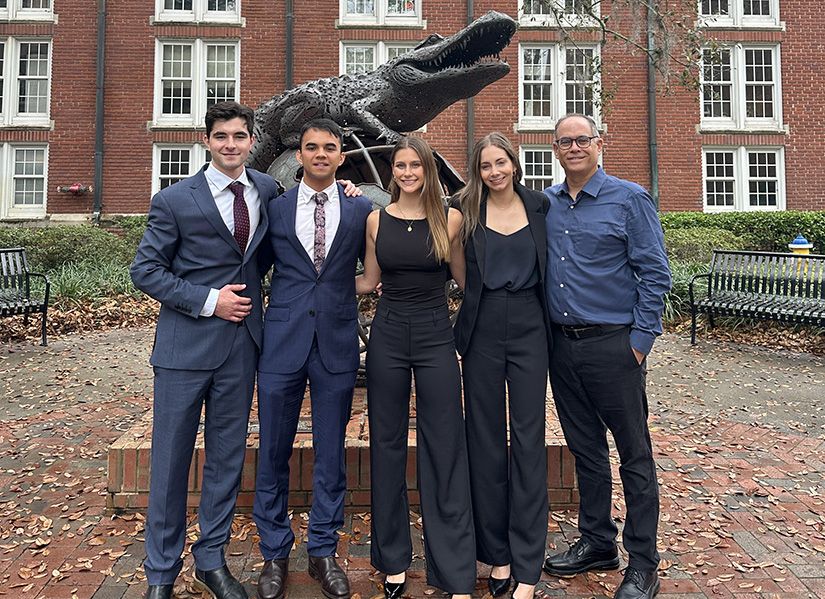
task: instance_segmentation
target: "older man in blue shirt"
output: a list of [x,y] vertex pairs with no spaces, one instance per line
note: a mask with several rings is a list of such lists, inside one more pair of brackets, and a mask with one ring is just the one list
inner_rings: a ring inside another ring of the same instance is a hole
[[579,523],[580,539],[566,551],[546,558],[544,570],[560,577],[590,570],[618,568],[617,528],[611,516],[612,483],[606,429],[611,431],[619,453],[627,513],[622,542],[630,557],[623,581],[615,595],[616,599],[653,598],[658,592],[656,536],[659,510],[658,485],[647,423],[648,409],[645,390],[646,358],[661,330],[663,299],[672,284],[660,224],[652,198],[640,185],[607,175],[597,164],[604,143],[593,119],[574,113],[556,122],[553,149],[566,174],[565,182],[544,190],[551,200],[547,216],[548,254],[546,283],[553,341],[550,376],[554,399],[567,442],[575,457],[580,496]]

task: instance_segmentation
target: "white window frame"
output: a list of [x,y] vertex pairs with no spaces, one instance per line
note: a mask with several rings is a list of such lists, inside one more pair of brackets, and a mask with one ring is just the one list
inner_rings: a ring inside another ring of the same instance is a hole
[[[239,40],[227,39],[206,39],[202,38],[172,39],[165,38],[156,40],[155,58],[153,126],[158,127],[182,127],[187,128],[202,127],[206,110],[206,72],[207,46],[215,44],[235,47],[235,100],[239,102],[240,86],[240,58],[241,48]],[[163,91],[162,83],[163,55],[163,47],[168,44],[192,45],[192,87],[191,112],[187,115],[162,115]]]
[[[702,146],[702,197],[703,211],[708,213],[723,212],[766,211],[786,211],[785,158],[783,146]],[[748,156],[749,152],[759,152],[774,153],[777,157],[777,206],[751,206],[749,200],[749,184],[751,180],[748,171],[749,167]],[[707,201],[707,162],[706,157],[708,152],[732,152],[734,156],[733,165],[734,195],[734,206],[708,206]]]
[[356,41],[354,40],[340,41],[339,52],[339,74],[346,74],[346,52],[348,48],[359,47],[374,49],[372,71],[380,65],[389,61],[388,54],[390,48],[404,48],[410,50],[415,49],[416,43],[400,42],[392,42],[362,40]]
[[[519,146],[519,158],[522,166],[523,176],[521,183],[530,188],[529,181],[532,179],[539,179],[542,177],[527,177],[527,171],[526,152],[533,151],[549,152],[551,157],[551,177],[552,181],[551,185],[554,185],[564,180],[564,172],[554,154],[552,145],[548,144],[524,144]],[[543,191],[546,187],[538,191]]]
[[[5,176],[0,177],[0,217],[11,220],[16,219],[22,219],[45,218],[48,200],[49,180],[49,145],[44,143],[0,143],[0,170]],[[14,196],[14,164],[15,152],[19,149],[35,149],[44,151],[44,174],[43,203],[35,206],[17,207],[13,206]]]
[[[18,126],[47,127],[51,125],[50,116],[52,85],[53,44],[51,38],[25,37],[2,37],[0,41],[4,46],[2,81],[2,107],[0,107],[0,127]],[[47,43],[48,49],[46,113],[22,113],[18,111],[19,101],[19,80],[20,46],[24,43]]]
[[[722,46],[731,51],[731,77],[732,83],[731,106],[731,117],[705,117],[703,90],[700,85],[699,95],[701,128],[706,131],[721,130],[762,131],[781,131],[783,127],[781,59],[779,44],[747,44],[738,43]],[[747,50],[771,50],[773,60],[772,67],[774,75],[773,83],[774,91],[773,105],[774,113],[772,118],[747,117],[746,86],[746,74],[745,55]],[[704,59],[700,66],[700,75],[704,78]]]
[[770,4],[771,15],[767,17],[744,15],[744,0],[728,0],[730,9],[728,15],[702,14],[702,0],[697,0],[699,21],[702,26],[710,28],[776,28],[781,26],[779,15],[779,0],[769,0]]
[[388,0],[374,0],[375,13],[371,15],[360,15],[347,13],[347,0],[339,0],[339,24],[347,26],[365,26],[374,25],[390,27],[392,26],[407,27],[424,27],[425,23],[422,17],[422,0],[414,0],[415,4],[415,9],[414,14],[401,16],[388,14]]
[[518,19],[521,27],[581,27],[586,28],[598,26],[597,19],[600,15],[601,0],[593,0],[593,12],[595,17],[565,12],[565,0],[542,0],[549,4],[554,4],[559,13],[540,13],[524,11],[528,4],[528,0],[518,0]]
[[[554,43],[519,43],[518,56],[519,65],[518,76],[518,103],[519,114],[518,129],[523,130],[551,130],[558,119],[567,114],[566,71],[566,53],[567,49],[593,50],[595,60],[600,60],[600,48],[596,45],[569,45]],[[552,90],[551,94],[552,112],[551,116],[525,116],[524,111],[524,75],[525,71],[524,56],[524,51],[529,49],[549,49],[553,79],[551,81]],[[600,70],[594,74],[594,112],[592,116],[597,124],[601,124],[601,113],[598,99],[600,90],[601,78]]]
[[22,0],[7,0],[7,4],[5,8],[0,8],[0,20],[17,21],[55,21],[54,4],[55,0],[51,0],[48,9],[23,8],[23,4]]
[[155,0],[156,5],[155,14],[155,20],[161,22],[212,23],[241,24],[241,0],[234,0],[235,4],[235,10],[231,12],[229,11],[208,11],[208,0],[192,0],[192,10],[168,10],[164,8],[165,0]]
[[153,146],[152,171],[152,181],[151,190],[152,196],[160,190],[160,178],[161,152],[164,150],[190,150],[189,173],[187,176],[191,176],[198,172],[206,163],[207,151],[205,146],[201,143],[186,144],[172,143],[155,143]]

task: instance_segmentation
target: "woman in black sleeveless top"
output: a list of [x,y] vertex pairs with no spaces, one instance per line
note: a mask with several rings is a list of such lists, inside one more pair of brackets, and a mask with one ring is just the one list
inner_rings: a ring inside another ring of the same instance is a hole
[[[459,195],[464,221],[466,280],[464,300],[455,327],[457,349],[462,356],[465,410],[473,508],[478,560],[493,566],[488,585],[491,596],[504,595],[515,581],[511,598],[532,599],[544,556],[548,519],[544,431],[548,356],[544,284],[547,196],[520,185],[521,169],[516,153],[505,136],[493,132],[477,143],[471,156],[469,181]],[[508,453],[507,422],[508,406],[510,449]]]
[[448,262],[454,278],[463,285],[463,252],[460,241],[461,212],[445,207],[431,149],[422,139],[407,137],[398,142],[392,153],[391,205],[370,215],[367,219],[365,273],[355,281],[358,293],[373,291],[380,279],[382,292],[371,329],[366,361],[371,471],[371,565],[388,576],[383,587],[386,598],[402,597],[412,556],[406,476],[411,375],[416,385],[416,436],[419,492],[424,531],[427,582],[459,598],[469,598],[475,586],[475,544],[470,499],[468,466],[461,400],[460,375],[446,301],[445,284],[449,277]]

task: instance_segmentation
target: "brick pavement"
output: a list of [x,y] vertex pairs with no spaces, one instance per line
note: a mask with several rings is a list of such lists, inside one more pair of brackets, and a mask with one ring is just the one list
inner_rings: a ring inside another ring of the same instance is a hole
[[[658,344],[650,364],[651,428],[658,461],[662,495],[660,540],[662,599],[782,597],[788,599],[825,597],[825,436],[819,419],[825,379],[825,365],[821,359],[709,340],[691,349],[683,338],[666,334]],[[55,340],[48,349],[22,344],[2,348],[0,358],[0,595],[17,598],[120,599],[143,596],[141,514],[106,514],[106,447],[149,409],[150,371],[145,364],[152,332],[142,329]],[[339,550],[359,599],[380,596],[379,578],[369,565],[369,513],[349,512]],[[609,598],[620,580],[620,572],[586,574],[570,579],[542,578],[539,597]],[[252,593],[261,558],[256,546],[254,526],[247,515],[237,516],[226,559]],[[317,586],[306,574],[305,534],[306,513],[292,514],[298,542],[291,560],[290,599],[321,597]],[[416,559],[410,574],[410,598],[442,597],[424,583],[420,523],[411,513]],[[576,534],[574,512],[551,512],[548,549],[563,548]],[[192,559],[188,556],[177,589],[178,597],[197,597],[191,590]],[[614,501],[617,519],[623,512],[623,502],[617,491]],[[484,596],[481,577],[476,597]]]

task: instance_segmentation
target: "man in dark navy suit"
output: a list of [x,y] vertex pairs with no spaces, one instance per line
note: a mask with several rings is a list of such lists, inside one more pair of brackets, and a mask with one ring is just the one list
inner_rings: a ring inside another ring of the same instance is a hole
[[181,569],[185,537],[188,474],[201,413],[205,404],[205,460],[201,497],[198,512],[200,537],[193,547],[196,583],[219,599],[246,599],[247,593],[226,567],[223,547],[228,543],[244,457],[249,414],[262,333],[261,270],[269,261],[260,254],[270,247],[264,242],[268,228],[268,203],[278,192],[278,184],[269,176],[243,167],[254,141],[254,111],[236,102],[220,102],[206,112],[204,142],[211,154],[211,163],[192,177],[162,190],[152,198],[147,228],[130,271],[136,287],[161,302],[151,363],[154,368],[154,394],[150,492],[145,536],[146,558],[144,565],[149,586],[146,599],[170,599],[174,582]]
[[318,119],[305,124],[296,156],[304,169],[300,184],[273,201],[269,207],[269,241],[274,258],[271,298],[265,314],[263,347],[259,363],[259,390],[260,450],[254,512],[261,540],[260,546],[265,562],[258,583],[258,595],[264,599],[280,599],[285,593],[289,554],[294,540],[287,511],[290,457],[306,386],[310,385],[314,453],[313,496],[308,535],[309,573],[321,583],[323,595],[335,599],[351,596],[348,579],[335,560],[339,529],[343,524],[345,484],[344,439],[359,359],[354,279],[357,260],[364,255],[366,218],[372,205],[365,197],[347,198],[334,176],[343,159],[341,129],[332,120]]

